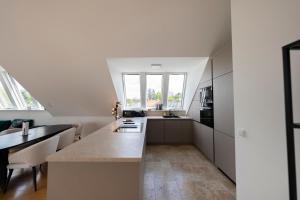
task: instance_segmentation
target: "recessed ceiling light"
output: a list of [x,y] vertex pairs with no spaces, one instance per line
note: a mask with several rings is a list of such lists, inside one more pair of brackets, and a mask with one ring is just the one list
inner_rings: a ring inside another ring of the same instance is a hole
[[151,64],[151,68],[154,70],[158,70],[161,69],[162,65],[161,67],[161,64]]

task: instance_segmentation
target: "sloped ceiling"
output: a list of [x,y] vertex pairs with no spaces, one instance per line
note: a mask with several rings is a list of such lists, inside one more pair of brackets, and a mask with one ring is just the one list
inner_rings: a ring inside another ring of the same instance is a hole
[[224,0],[97,0],[28,0],[24,1],[12,0],[0,0],[0,64],[12,75],[37,99],[42,103],[52,115],[96,115],[109,116],[111,112],[111,107],[116,99],[116,94],[107,67],[106,58],[113,57],[206,57],[230,38],[230,0]]

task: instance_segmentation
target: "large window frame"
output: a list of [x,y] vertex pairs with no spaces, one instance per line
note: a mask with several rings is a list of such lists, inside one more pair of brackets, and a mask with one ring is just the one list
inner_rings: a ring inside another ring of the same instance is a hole
[[[45,108],[35,99],[28,93],[33,100],[34,101],[36,102],[37,106],[38,107],[31,107],[27,104],[22,95],[17,84],[19,83],[12,77],[3,69],[2,69],[0,65],[0,82],[2,85],[9,99],[9,100],[12,105],[12,107],[6,108],[0,108],[0,110],[45,110]],[[27,90],[23,88],[26,92],[28,92]],[[22,87],[20,84],[19,85]]]
[[126,94],[125,83],[124,79],[125,75],[140,75],[140,91],[141,107],[139,108],[133,108],[136,109],[148,109],[146,103],[146,96],[147,90],[146,92],[147,86],[147,78],[146,80],[147,75],[162,75],[162,89],[161,87],[162,93],[162,100],[163,108],[164,110],[169,109],[167,103],[168,98],[169,78],[170,75],[184,75],[184,80],[182,90],[182,97],[181,104],[180,108],[176,108],[176,110],[183,110],[184,101],[185,99],[186,85],[187,77],[187,73],[183,72],[126,72],[122,73],[123,96],[124,107],[126,110],[126,104],[127,106],[126,99]]

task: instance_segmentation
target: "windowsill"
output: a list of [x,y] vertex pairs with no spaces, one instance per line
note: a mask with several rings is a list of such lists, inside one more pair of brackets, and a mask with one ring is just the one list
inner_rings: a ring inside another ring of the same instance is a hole
[[166,111],[179,112],[184,111],[186,110],[178,109],[180,110],[172,109],[165,109],[161,110],[146,110],[144,111],[157,112],[162,112]]
[[153,109],[152,111],[152,109],[148,110],[150,109],[140,108],[125,108],[122,110],[129,110],[140,111],[149,112],[147,111],[152,112],[163,112],[167,111],[166,112],[170,111],[175,112],[186,112],[186,110],[180,109],[167,109],[157,110]]

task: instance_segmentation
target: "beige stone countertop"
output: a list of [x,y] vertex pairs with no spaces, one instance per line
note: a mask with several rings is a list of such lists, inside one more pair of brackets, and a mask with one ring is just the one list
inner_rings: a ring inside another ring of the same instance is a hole
[[141,162],[143,155],[143,151],[145,143],[145,134],[147,121],[147,117],[143,117],[139,118],[131,118],[134,122],[139,123],[143,123],[142,131],[139,133],[117,133],[113,131],[118,128],[124,119],[120,119],[96,131],[88,136],[77,142],[54,154],[49,156],[47,159],[48,162]]
[[180,120],[183,119],[190,120],[193,118],[186,116],[179,116],[179,118],[165,118],[162,116],[147,116],[147,119],[156,119],[171,120]]

